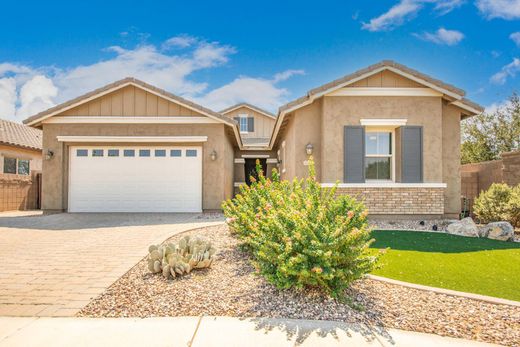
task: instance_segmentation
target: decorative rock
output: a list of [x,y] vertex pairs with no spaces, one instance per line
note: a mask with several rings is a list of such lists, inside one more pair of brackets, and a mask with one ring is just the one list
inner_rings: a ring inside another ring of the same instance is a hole
[[513,241],[514,237],[514,229],[510,223],[503,221],[498,222],[493,222],[488,224],[481,229],[481,237],[486,237],[490,239],[505,241]]
[[459,221],[449,224],[446,229],[447,233],[455,235],[470,237],[479,237],[479,231],[478,227],[470,216]]

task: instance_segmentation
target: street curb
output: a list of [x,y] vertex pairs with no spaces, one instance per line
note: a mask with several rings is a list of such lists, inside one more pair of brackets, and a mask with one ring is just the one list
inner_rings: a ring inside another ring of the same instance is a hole
[[425,291],[430,291],[435,293],[466,298],[485,302],[493,304],[506,305],[517,307],[520,307],[520,302],[512,300],[505,299],[482,295],[470,293],[435,287],[411,283],[383,277],[367,274],[367,278],[378,281],[387,283]]

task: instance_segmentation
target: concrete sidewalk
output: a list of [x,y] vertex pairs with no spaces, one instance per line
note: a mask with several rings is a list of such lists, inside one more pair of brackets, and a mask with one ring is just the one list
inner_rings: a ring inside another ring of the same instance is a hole
[[42,318],[0,317],[0,346],[115,346],[119,345],[130,346],[228,346],[322,346],[397,346],[423,347],[444,346],[492,346],[490,345],[471,341],[392,329],[372,329],[363,325],[342,323],[338,322],[255,318],[243,319],[228,317],[181,317],[140,319],[136,318]]

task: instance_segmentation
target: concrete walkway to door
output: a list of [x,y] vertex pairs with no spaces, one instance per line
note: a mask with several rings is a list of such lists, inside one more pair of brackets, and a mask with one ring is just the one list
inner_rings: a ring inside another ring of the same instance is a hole
[[186,230],[223,223],[223,217],[219,215],[185,214],[78,214],[33,215],[6,213],[0,213],[0,294],[0,316],[72,316],[102,292],[144,257],[150,244],[160,243],[171,236]]

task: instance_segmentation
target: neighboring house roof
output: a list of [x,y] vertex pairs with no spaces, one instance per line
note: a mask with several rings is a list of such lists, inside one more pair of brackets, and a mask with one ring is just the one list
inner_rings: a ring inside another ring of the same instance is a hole
[[265,110],[256,106],[244,102],[231,106],[219,112],[224,115],[225,115],[233,111],[242,107],[245,107],[264,115],[271,118],[276,119],[276,115],[272,114],[272,113]]
[[139,80],[132,77],[129,77],[107,85],[63,103],[46,110],[24,120],[23,123],[31,126],[38,126],[42,120],[87,102],[93,99],[130,85],[133,85],[157,95],[170,100],[183,106],[196,111],[202,114],[221,121],[226,124],[234,127],[237,123],[235,121],[216,112],[183,98]]
[[476,103],[465,98],[465,91],[450,84],[446,83],[401,64],[390,60],[385,60],[380,62],[359,70],[316,88],[309,90],[306,95],[290,102],[280,107],[277,119],[270,142],[270,146],[274,145],[280,126],[283,122],[285,114],[294,111],[311,103],[316,99],[321,97],[334,91],[385,70],[388,70],[440,92],[448,97],[453,105],[457,106],[467,111],[471,115],[482,113],[485,109]]
[[42,131],[38,129],[30,127],[17,123],[10,121],[0,119],[0,144],[3,144],[21,147],[31,149],[38,150],[42,150]]

